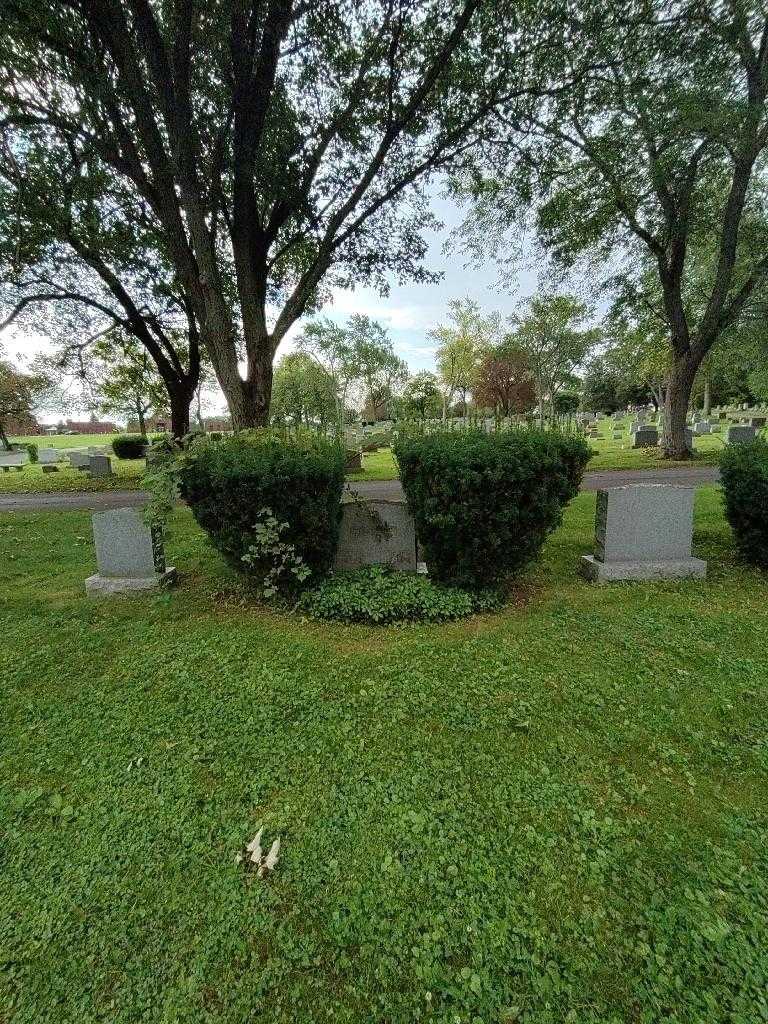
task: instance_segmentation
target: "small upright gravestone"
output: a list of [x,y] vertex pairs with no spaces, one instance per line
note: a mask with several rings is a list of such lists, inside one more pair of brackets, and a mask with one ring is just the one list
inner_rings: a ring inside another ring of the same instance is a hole
[[91,476],[95,478],[104,478],[113,476],[110,457],[103,455],[90,455],[88,467],[90,471]]
[[704,420],[700,420],[695,423],[694,428],[694,433],[697,435],[703,435],[710,434],[712,429],[709,421]]
[[756,436],[756,430],[753,426],[741,425],[733,425],[728,428],[726,439],[728,444],[748,444],[755,440]]
[[343,513],[334,569],[345,570],[373,564],[386,564],[398,570],[415,572],[417,567],[417,546],[414,521],[405,502],[384,500],[344,502],[342,508]]
[[658,432],[654,427],[639,426],[634,433],[632,447],[636,449],[653,447],[657,445],[659,437]]
[[598,491],[594,555],[582,556],[581,573],[589,579],[598,581],[663,579],[706,576],[706,562],[691,556],[694,488],[662,485],[634,485]]
[[88,470],[90,467],[90,457],[86,452],[80,451],[74,451],[67,454],[72,468],[79,470]]
[[85,580],[86,593],[97,595],[110,595],[136,591],[157,589],[174,581],[176,577],[175,567],[166,567],[160,531],[149,527],[144,524],[140,510],[133,508],[121,508],[93,514],[92,520],[98,572]]
[[6,474],[12,468],[18,471],[22,471],[27,460],[27,453],[19,451],[13,451],[9,452],[4,452],[0,453],[0,466]]

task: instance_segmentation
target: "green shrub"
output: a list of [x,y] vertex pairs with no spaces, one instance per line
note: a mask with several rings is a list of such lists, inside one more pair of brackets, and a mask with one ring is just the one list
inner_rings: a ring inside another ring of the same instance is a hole
[[416,532],[432,577],[440,582],[473,589],[501,585],[537,555],[547,535],[561,523],[563,506],[576,495],[591,451],[583,438],[558,433],[518,429],[489,433],[474,429],[426,434],[404,432],[393,444],[406,497],[415,519]]
[[139,435],[121,435],[113,439],[112,446],[115,456],[122,459],[139,459],[144,457],[149,442],[146,437]]
[[344,453],[339,446],[315,435],[284,436],[273,430],[244,432],[218,442],[203,437],[194,441],[183,459],[180,471],[180,490],[199,524],[209,536],[213,544],[234,567],[265,580],[275,568],[268,555],[261,559],[253,556],[259,545],[259,514],[267,508],[280,525],[280,544],[292,546],[294,554],[311,571],[311,581],[328,571],[333,561],[338,541],[344,473]]
[[25,447],[29,455],[29,460],[31,464],[38,463],[38,445],[33,442],[29,442],[24,444],[24,448]]
[[746,445],[727,445],[721,455],[720,468],[724,497],[726,517],[734,532],[739,553],[749,562],[768,569],[768,445],[761,437]]
[[451,620],[498,607],[500,600],[497,592],[472,593],[455,588],[444,587],[434,583],[424,576],[395,571],[383,566],[371,566],[335,575],[302,594],[297,607],[314,618],[352,623],[379,624],[422,621],[435,622]]

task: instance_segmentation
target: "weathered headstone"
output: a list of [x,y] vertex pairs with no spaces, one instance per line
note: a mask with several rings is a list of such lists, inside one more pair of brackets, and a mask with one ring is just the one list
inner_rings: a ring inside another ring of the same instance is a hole
[[174,581],[176,576],[176,568],[166,567],[160,530],[151,529],[143,523],[141,511],[134,508],[121,508],[93,514],[92,520],[98,572],[85,580],[87,594],[108,595],[141,590],[157,589]]
[[358,472],[362,470],[362,452],[359,451],[347,450],[345,454],[345,472]]
[[600,581],[661,579],[706,576],[706,562],[691,556],[694,488],[661,485],[634,485],[598,491],[594,555],[582,556],[581,571],[588,579]]
[[697,435],[706,435],[711,433],[711,426],[709,422],[704,420],[702,420],[695,423],[694,428],[694,433]]
[[753,426],[747,425],[733,425],[728,428],[726,439],[728,444],[745,444],[750,443],[756,439],[756,430]]
[[58,463],[60,456],[60,452],[52,448],[40,448],[38,452],[38,463],[43,466],[46,465],[52,465]]
[[[694,445],[693,441],[694,437],[693,432],[689,427],[686,427],[684,432],[685,442],[688,449],[692,451],[694,450]],[[663,438],[660,435],[658,442],[659,447],[661,447]]]
[[414,521],[405,502],[382,500],[344,502],[342,508],[343,514],[335,563],[335,570],[351,569],[373,564],[385,564],[399,570],[416,572],[417,556],[417,547]]
[[635,432],[633,438],[633,443],[632,447],[636,449],[643,448],[653,447],[657,445],[659,438],[657,428],[640,426]]
[[81,451],[68,452],[68,457],[72,468],[80,470],[88,470],[90,467],[90,457],[87,452]]
[[111,460],[108,456],[102,455],[91,455],[89,458],[89,468],[91,476],[97,478],[102,478],[114,476],[111,465]]
[[753,416],[750,420],[750,425],[758,429],[765,427],[767,422],[768,422],[768,418],[764,416]]
[[0,466],[6,473],[13,469],[21,472],[28,458],[28,453],[19,451],[12,451],[10,452],[0,452]]

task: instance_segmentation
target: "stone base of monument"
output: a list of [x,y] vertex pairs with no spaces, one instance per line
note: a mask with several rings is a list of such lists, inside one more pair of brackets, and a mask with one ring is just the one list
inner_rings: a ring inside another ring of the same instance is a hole
[[600,562],[592,555],[586,555],[581,558],[580,572],[588,581],[603,582],[622,580],[655,580],[693,578],[704,578],[706,574],[707,564],[704,560],[693,558],[674,561],[650,562],[652,561]]
[[97,573],[85,579],[86,594],[96,596],[109,596],[135,592],[159,590],[174,583],[177,577],[176,567],[167,567],[163,573],[156,573],[149,577],[142,578],[128,577],[113,577],[103,576]]
[[691,555],[694,488],[673,485],[648,484],[618,487],[597,491],[594,555],[583,556],[579,567],[582,575],[593,581],[680,579],[688,577],[701,578],[706,575],[706,562]]

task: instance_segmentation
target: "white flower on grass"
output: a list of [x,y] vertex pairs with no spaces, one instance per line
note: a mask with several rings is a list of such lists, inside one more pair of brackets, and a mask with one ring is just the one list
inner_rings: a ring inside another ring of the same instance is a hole
[[280,838],[278,837],[273,843],[263,862],[258,870],[258,876],[263,877],[268,872],[273,871],[277,863],[280,847]]
[[261,837],[263,833],[263,826],[256,834],[250,843],[246,846],[246,850],[250,855],[250,862],[256,865],[260,864],[262,858]]
[[281,842],[280,838],[275,839],[265,857],[262,849],[261,840],[264,830],[263,825],[251,841],[245,847],[243,852],[238,853],[234,859],[237,864],[245,863],[247,869],[256,871],[258,877],[262,878],[275,869],[278,860]]

